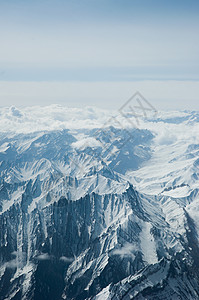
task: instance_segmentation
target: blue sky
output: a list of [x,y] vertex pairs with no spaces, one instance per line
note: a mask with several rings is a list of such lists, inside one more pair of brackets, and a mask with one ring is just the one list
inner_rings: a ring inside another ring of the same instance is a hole
[[[115,0],[85,0],[62,1],[42,0],[38,1],[12,0],[8,1],[0,0],[0,96],[0,105],[4,105],[3,100],[13,104],[24,105],[24,100],[19,100],[19,96],[10,95],[1,83],[6,82],[6,88],[10,81],[10,89],[15,82],[25,83],[38,82],[41,87],[41,82],[64,82],[73,84],[76,82],[77,86],[73,93],[78,92],[78,83],[95,83],[99,82],[121,84],[125,82],[131,83],[135,89],[135,83],[145,81],[157,82],[161,85],[165,81],[181,81],[185,86],[187,82],[194,82],[196,89],[194,93],[193,108],[197,107],[198,99],[197,90],[199,78],[199,1],[185,1]],[[62,100],[50,98],[49,102],[61,102],[65,97],[67,105],[71,94],[63,94]],[[25,99],[24,89],[21,89],[21,98]],[[48,97],[46,93],[44,103],[45,105]],[[87,104],[84,96],[82,103]],[[106,100],[104,94],[102,102]],[[161,96],[161,87],[158,92]],[[82,96],[77,94],[75,98]],[[29,100],[30,104],[34,100]]]

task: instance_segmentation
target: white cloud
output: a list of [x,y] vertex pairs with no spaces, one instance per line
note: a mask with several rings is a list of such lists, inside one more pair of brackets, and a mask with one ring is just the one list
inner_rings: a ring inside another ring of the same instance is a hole
[[13,269],[16,268],[22,268],[24,264],[25,258],[25,252],[23,252],[13,251],[12,254],[15,258],[7,262],[6,263],[6,267]]
[[72,144],[73,147],[79,149],[83,150],[84,149],[88,147],[100,147],[101,145],[101,143],[94,138],[92,137],[87,137],[73,143]]
[[135,257],[135,252],[137,249],[136,245],[129,243],[126,242],[121,248],[115,249],[114,249],[112,253],[115,255],[119,255],[122,258],[128,257],[132,257],[133,260]]
[[18,263],[16,259],[14,259],[6,263],[6,267],[9,268],[13,269],[18,267],[22,267],[22,263]]
[[[67,106],[53,105],[43,107],[39,106],[36,106],[21,108],[20,109],[7,107],[0,108],[0,131],[25,132],[23,133],[45,130],[53,130],[89,128],[97,128],[102,126],[102,125],[107,119],[111,113],[108,111],[100,109],[96,109],[88,107],[83,108],[68,108]],[[74,144],[75,147],[83,145]],[[91,143],[96,142],[92,140],[89,140]]]
[[170,130],[165,126],[167,128],[162,128],[162,130],[160,130],[156,138],[156,143],[159,145],[170,145],[176,142],[178,138],[176,134],[171,130],[171,126],[170,125]]
[[[113,110],[108,110],[88,107],[80,108],[70,108],[66,106],[56,105],[42,106],[21,107],[20,109],[13,107],[6,107],[0,108],[0,132],[5,132],[10,131],[18,133],[26,133],[45,130],[57,130],[68,129],[73,131],[78,141],[73,143],[73,147],[78,148],[82,148],[88,145],[92,147],[98,147],[99,145],[96,140],[82,133],[76,132],[76,129],[90,129],[99,128],[113,124],[107,121],[113,116],[117,116],[116,119],[122,127],[120,128],[132,128],[131,123],[119,113],[117,109]],[[198,123],[193,121],[187,125],[186,118],[190,118],[191,115],[187,112],[172,112],[174,111],[167,112],[159,111],[157,117],[154,121],[140,119],[138,128],[151,130],[155,135],[155,142],[160,145],[165,145],[173,143],[178,140],[184,140],[186,137],[189,141],[193,140],[193,143],[198,141],[198,133],[199,127]],[[185,117],[185,121],[178,124],[164,122],[165,119],[174,118],[183,118]],[[5,151],[10,146],[6,144],[1,146],[1,151]]]
[[63,256],[59,258],[61,259],[60,260],[66,263],[70,263],[73,262],[74,259],[69,257]]
[[47,253],[43,253],[45,254],[38,255],[36,258],[41,261],[50,260],[51,258],[49,254]]

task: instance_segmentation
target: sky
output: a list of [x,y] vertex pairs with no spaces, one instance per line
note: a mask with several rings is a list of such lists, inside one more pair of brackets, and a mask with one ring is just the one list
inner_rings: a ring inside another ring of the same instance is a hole
[[47,0],[33,1],[17,0],[0,0],[0,106],[13,105],[18,106],[35,105],[48,105],[54,103],[70,106],[79,106],[92,105],[107,108],[119,106],[138,90],[150,101],[160,109],[188,109],[195,110],[199,109],[199,1],[190,0],[160,1],[152,0]]

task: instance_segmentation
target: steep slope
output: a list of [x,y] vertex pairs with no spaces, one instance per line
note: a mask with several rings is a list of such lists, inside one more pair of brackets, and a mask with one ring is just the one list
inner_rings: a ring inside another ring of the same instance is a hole
[[[44,299],[157,299],[199,299],[198,220],[198,142],[196,137],[191,136],[184,141],[180,133],[183,128],[194,129],[198,122],[197,113],[181,115],[173,117],[166,115],[159,120],[148,119],[148,131],[143,124],[141,129],[108,127],[104,129],[95,127],[67,130],[67,129],[31,132],[27,133],[5,132],[0,135],[0,299],[33,299],[37,300]],[[165,125],[176,126],[177,140],[170,136],[166,140],[155,129],[157,123],[162,131]],[[26,113],[18,113],[13,122],[20,122]]]
[[[74,201],[62,197],[57,201],[41,208],[37,207],[29,213],[28,204],[35,190],[29,185],[24,193],[20,204],[14,205],[1,215],[0,221],[1,227],[0,239],[1,243],[1,298],[17,299],[12,292],[25,299],[62,299],[86,299],[97,294],[100,290],[123,280],[122,286],[126,286],[126,282],[134,282],[136,293],[130,291],[135,296],[144,291],[146,298],[149,285],[149,295],[156,290],[156,286],[162,282],[165,288],[172,293],[174,283],[171,278],[176,278],[175,287],[180,294],[191,291],[192,299],[196,299],[199,291],[197,276],[197,272],[193,267],[198,245],[195,250],[191,244],[195,243],[192,236],[194,227],[184,210],[179,207],[180,223],[178,227],[173,226],[173,220],[166,219],[163,209],[155,199],[149,199],[138,194],[131,185],[123,194],[110,194],[100,195],[92,193]],[[179,276],[189,284],[189,290],[185,292],[180,280]],[[117,284],[113,289],[112,293],[118,295]],[[178,266],[178,269],[174,268],[173,264]],[[146,279],[148,283],[141,282]]]

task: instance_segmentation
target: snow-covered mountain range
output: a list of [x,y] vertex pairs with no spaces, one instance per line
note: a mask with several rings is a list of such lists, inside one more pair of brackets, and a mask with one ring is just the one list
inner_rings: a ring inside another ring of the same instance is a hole
[[133,126],[134,116],[125,117],[117,112],[105,111],[89,107],[84,109],[70,108],[54,105],[47,107],[27,107],[20,110],[14,107],[0,108],[0,299],[54,299],[105,299],[199,299],[199,184],[199,113],[186,111],[182,112],[163,112],[143,118]]

